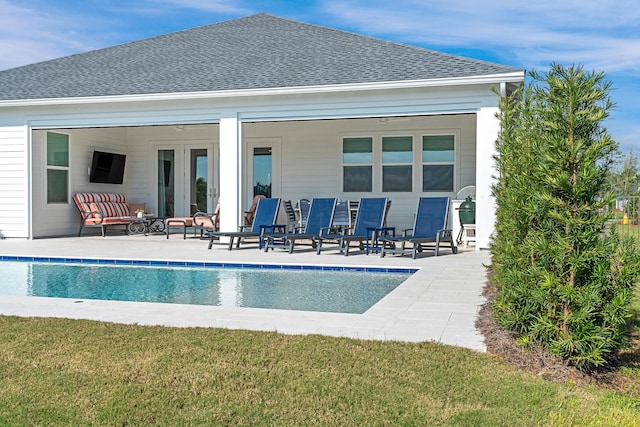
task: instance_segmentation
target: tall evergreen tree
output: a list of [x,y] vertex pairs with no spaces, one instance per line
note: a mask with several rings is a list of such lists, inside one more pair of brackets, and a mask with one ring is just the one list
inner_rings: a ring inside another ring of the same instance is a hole
[[608,209],[615,198],[607,182],[613,155],[618,147],[602,125],[612,107],[609,95],[610,83],[605,82],[603,73],[586,72],[580,67],[564,67],[554,63],[546,74],[530,73],[533,82],[502,98],[500,108],[501,133],[496,144],[498,155],[496,159],[499,175],[493,190],[497,203],[497,223],[492,247],[495,278],[498,292],[495,304],[496,319],[501,325],[518,333],[523,345],[536,344],[562,356],[581,369],[605,364],[607,353],[618,350],[625,341],[625,324],[633,288],[640,273],[640,254],[631,241],[621,238],[615,229],[607,228],[612,215]]

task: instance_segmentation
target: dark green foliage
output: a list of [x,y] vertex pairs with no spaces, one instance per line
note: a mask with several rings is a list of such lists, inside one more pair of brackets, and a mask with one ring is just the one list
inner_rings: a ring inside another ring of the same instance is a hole
[[603,80],[605,75],[585,72],[580,66],[567,68],[554,64],[547,74],[531,73],[533,82],[502,98],[499,116],[502,128],[497,144],[497,164],[499,176],[493,190],[497,201],[497,224],[492,248],[498,295],[495,304],[496,317],[500,325],[520,333],[520,343],[540,345],[582,369],[603,365],[607,354],[620,348],[625,342],[625,323],[628,316],[628,306],[640,269],[640,256],[633,244],[608,227],[612,214],[607,208],[615,199],[607,180],[617,145],[601,125],[612,106],[608,93],[611,85]]

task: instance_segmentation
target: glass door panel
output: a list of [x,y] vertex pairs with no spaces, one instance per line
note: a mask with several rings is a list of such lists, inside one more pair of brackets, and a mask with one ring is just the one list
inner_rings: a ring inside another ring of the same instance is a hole
[[272,192],[272,147],[253,147],[253,196],[259,195],[263,195],[270,199]]
[[171,149],[160,149],[158,152],[158,177],[157,186],[158,208],[158,216],[165,217],[170,217],[174,216],[175,208],[175,150]]
[[188,215],[193,215],[196,211],[212,213],[215,205],[214,203],[217,196],[216,185],[217,178],[214,174],[215,154],[214,144],[189,144],[185,146],[185,210]]
[[190,177],[189,181],[190,207],[190,214],[193,215],[198,211],[203,212],[209,212],[209,207],[208,198],[210,188],[209,183],[209,174],[208,149],[190,149]]

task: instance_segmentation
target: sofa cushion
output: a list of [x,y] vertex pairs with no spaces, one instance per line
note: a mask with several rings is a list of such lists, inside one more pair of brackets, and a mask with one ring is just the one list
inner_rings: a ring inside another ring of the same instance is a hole
[[86,216],[90,214],[89,218],[98,218],[101,216],[91,213],[98,211],[106,218],[114,218],[130,216],[129,211],[129,207],[124,194],[110,193],[76,193],[73,197],[78,209]]
[[89,204],[90,212],[92,212],[93,213],[89,216],[93,218],[98,218],[100,217],[102,212],[97,202],[92,202]]

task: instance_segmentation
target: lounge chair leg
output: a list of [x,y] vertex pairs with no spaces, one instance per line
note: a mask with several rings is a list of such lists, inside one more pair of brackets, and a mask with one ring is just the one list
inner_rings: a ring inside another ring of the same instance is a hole
[[322,240],[318,240],[316,246],[316,254],[320,256],[322,244]]
[[234,238],[233,236],[230,236],[230,240],[229,242],[228,249],[230,252],[233,248]]

